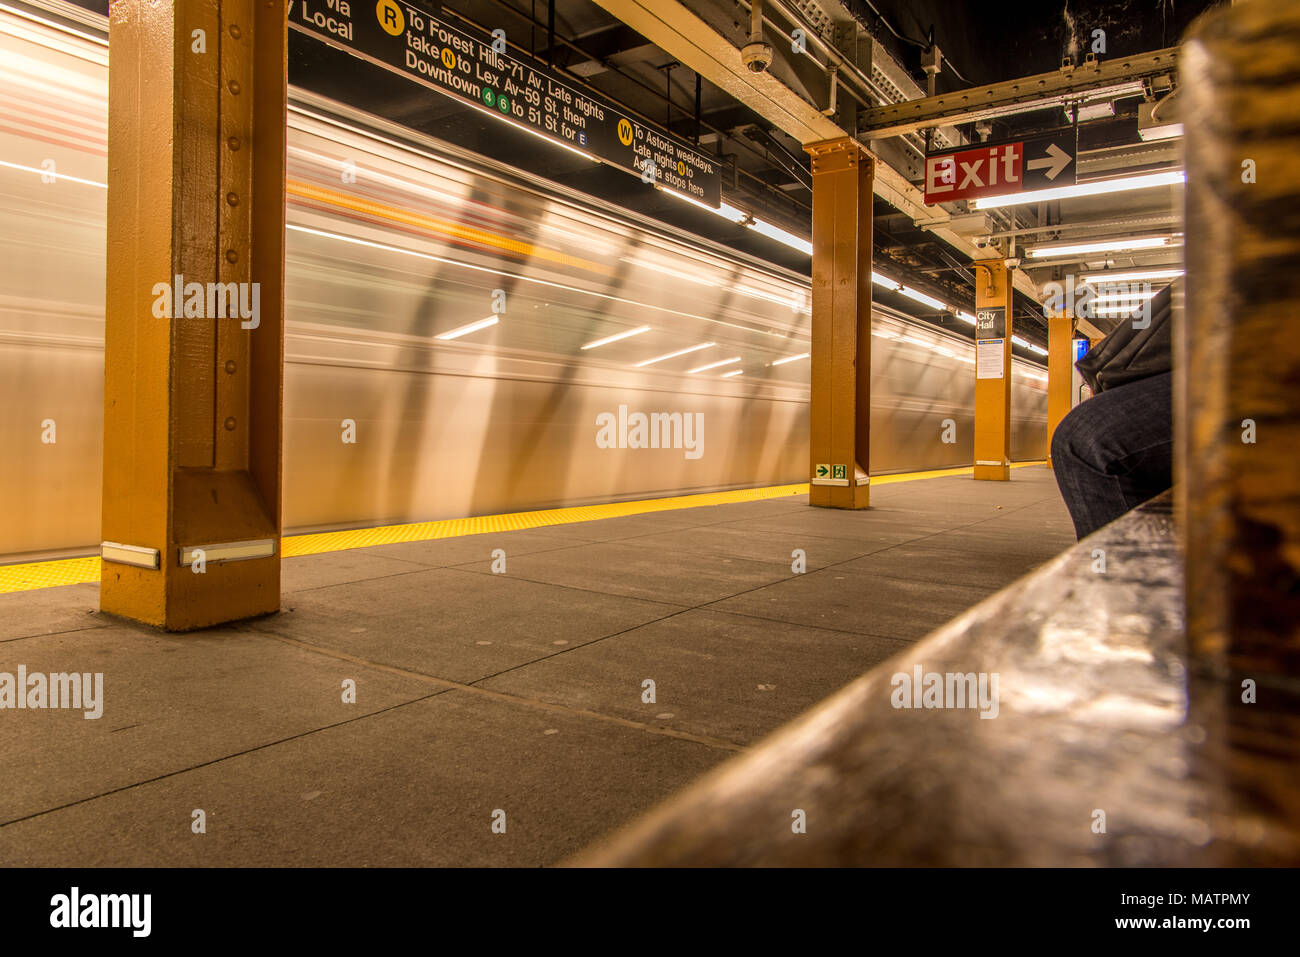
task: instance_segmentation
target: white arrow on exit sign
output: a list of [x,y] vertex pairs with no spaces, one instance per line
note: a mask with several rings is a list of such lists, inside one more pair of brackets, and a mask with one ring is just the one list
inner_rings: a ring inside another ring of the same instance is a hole
[[1049,143],[1045,157],[1028,161],[1026,165],[1029,170],[1046,169],[1045,177],[1049,180],[1054,180],[1073,161],[1073,157],[1068,153],[1060,148],[1056,143]]

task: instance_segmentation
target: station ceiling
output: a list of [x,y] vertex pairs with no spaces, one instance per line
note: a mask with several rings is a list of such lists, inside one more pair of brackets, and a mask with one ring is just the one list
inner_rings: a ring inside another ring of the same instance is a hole
[[[553,13],[545,0],[419,0],[449,23],[504,30],[512,52],[546,61],[575,85],[601,92],[635,114],[720,158],[724,198],[800,236],[809,234],[811,207],[809,163],[798,141],[708,82],[683,65],[591,0],[555,0]],[[935,81],[937,93],[1055,71],[1065,55],[1079,62],[1095,42],[1095,30],[1105,31],[1106,59],[1174,46],[1193,19],[1216,3],[1206,0],[974,0],[783,0],[782,9],[815,23],[829,16],[855,20],[913,82],[910,97],[925,90],[922,53],[932,41],[943,51],[945,63]],[[808,256],[670,197],[624,172],[546,145],[472,108],[291,31],[290,82],[503,162],[514,163],[551,180],[806,274]],[[1010,258],[1028,241],[1108,235],[1115,230],[1170,229],[1177,197],[1172,189],[1068,201],[991,218],[985,229]],[[876,200],[876,257],[902,279],[953,304],[974,300],[967,258],[882,200]],[[1143,145],[1137,130],[1137,97],[1115,103],[1115,115],[1078,124],[1079,168],[1114,173],[1177,166],[1177,140]],[[979,132],[973,123],[954,128],[964,141],[993,140],[1070,125],[1065,112],[1058,108],[997,118]],[[749,27],[749,0],[687,0],[686,5],[737,46],[744,44]],[[1016,305],[1021,336],[1045,346],[1046,325],[1038,304],[1021,295]],[[1099,264],[1113,267],[1156,265],[1182,258],[1177,248],[1142,257],[1110,258]],[[1096,268],[1098,261],[1036,268],[1031,277],[1040,285],[1067,270]],[[915,157],[899,171],[918,184],[922,171]],[[85,0],[83,5],[106,13],[104,0]],[[935,314],[931,320],[949,326],[953,317]]]

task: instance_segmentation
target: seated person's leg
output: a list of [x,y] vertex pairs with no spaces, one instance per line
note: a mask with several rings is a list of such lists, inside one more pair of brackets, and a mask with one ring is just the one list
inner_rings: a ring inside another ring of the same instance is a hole
[[1171,401],[1172,373],[1166,373],[1103,392],[1079,404],[1061,421],[1053,435],[1051,446],[1052,461],[1059,487],[1071,515],[1079,539],[1172,486],[1172,432]]

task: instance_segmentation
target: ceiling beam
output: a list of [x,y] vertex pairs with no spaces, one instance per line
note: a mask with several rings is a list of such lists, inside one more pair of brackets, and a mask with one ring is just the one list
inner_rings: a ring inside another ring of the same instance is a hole
[[1103,61],[1089,61],[1080,66],[1034,76],[871,108],[859,113],[859,133],[875,138],[903,135],[942,125],[949,125],[1014,114],[1057,105],[1082,94],[1132,84],[1140,86],[1143,81],[1172,76],[1176,68],[1177,48],[1168,48],[1135,56]]
[[678,0],[594,0],[597,4],[681,62],[707,78],[715,85],[756,112],[803,144],[845,135],[835,124],[769,73],[751,73],[742,62],[739,50]]
[[[751,73],[742,62],[739,49],[678,0],[594,0],[601,7],[772,124],[802,144],[850,135],[770,73]],[[884,163],[878,163],[873,187],[876,194],[913,219],[927,221],[926,229],[971,260],[988,256],[988,250],[978,250],[968,238],[958,235],[947,223],[947,214],[939,207],[925,207],[922,193],[902,175]],[[1020,270],[1015,271],[1015,288],[1037,300],[1038,286]]]

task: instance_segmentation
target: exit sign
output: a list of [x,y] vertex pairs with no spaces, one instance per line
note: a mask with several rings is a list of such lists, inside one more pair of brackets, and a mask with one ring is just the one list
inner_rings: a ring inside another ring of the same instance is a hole
[[1075,135],[1073,129],[1055,133],[928,154],[926,158],[925,203],[929,205],[956,200],[970,200],[1075,184]]

